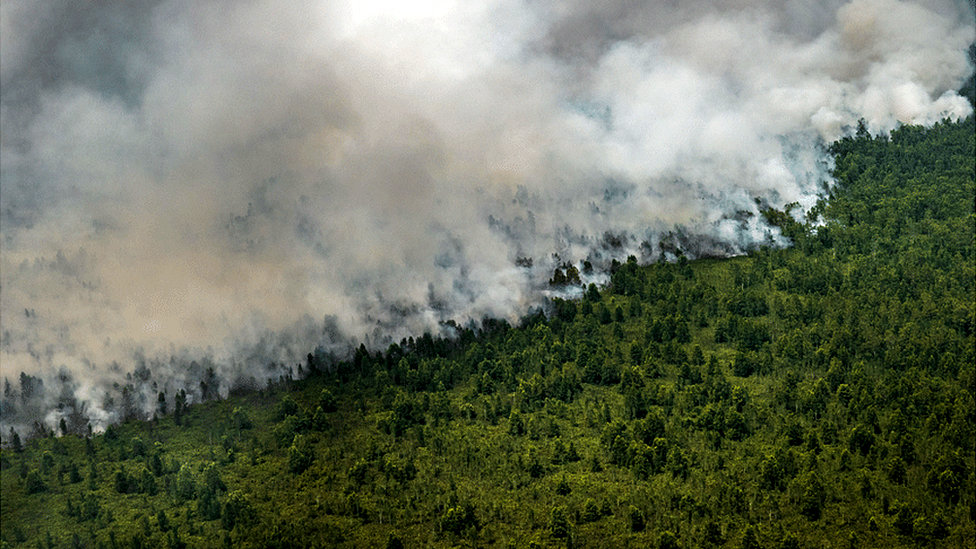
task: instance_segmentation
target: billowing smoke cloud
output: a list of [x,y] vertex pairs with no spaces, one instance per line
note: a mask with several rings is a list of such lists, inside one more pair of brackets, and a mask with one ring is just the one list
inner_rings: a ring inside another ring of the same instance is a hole
[[607,261],[633,254],[648,262],[663,253],[662,237],[677,231],[687,255],[736,254],[760,243],[783,240],[756,215],[756,198],[778,207],[794,201],[808,208],[829,179],[822,147],[865,117],[872,131],[970,114],[970,104],[954,92],[972,71],[965,50],[975,38],[972,3],[948,0],[753,0],[632,1],[336,2],[289,0],[143,0],[129,1],[9,0],[0,5],[0,247],[3,376],[12,381],[4,398],[3,427],[82,414],[101,426],[120,412],[113,383],[133,385],[128,404],[149,411],[156,390],[194,389],[212,367],[223,394],[239,379],[273,379],[314,347],[337,348],[367,338],[376,346],[407,335],[439,330],[442,321],[520,316],[534,303],[557,261]]

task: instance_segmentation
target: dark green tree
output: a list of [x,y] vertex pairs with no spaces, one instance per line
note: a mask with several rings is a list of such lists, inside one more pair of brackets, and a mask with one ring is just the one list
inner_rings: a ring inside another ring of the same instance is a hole
[[658,540],[658,549],[681,549],[677,537],[671,530],[667,530],[662,532]]
[[311,466],[314,461],[314,453],[311,445],[305,436],[299,434],[295,436],[292,444],[288,452],[288,467],[290,472],[296,474],[301,474]]
[[34,469],[27,474],[25,482],[25,487],[28,494],[34,494],[46,491],[47,487],[43,480],[39,471]]
[[750,524],[746,528],[744,531],[742,540],[740,546],[741,549],[762,549],[762,546],[759,541],[755,526]]
[[319,406],[321,406],[324,412],[329,413],[334,412],[338,410],[338,402],[335,396],[327,389],[323,389],[320,394],[319,401]]
[[571,526],[564,506],[557,506],[552,508],[549,519],[549,531],[552,536],[556,538],[569,538]]
[[826,491],[823,483],[817,474],[811,472],[804,475],[801,480],[801,484],[802,494],[800,498],[800,512],[809,520],[814,521],[820,519],[827,499]]
[[404,545],[403,542],[398,535],[394,532],[390,532],[387,541],[386,545],[386,549],[404,549]]
[[227,494],[221,515],[221,525],[224,529],[229,530],[233,529],[238,524],[245,526],[251,525],[256,520],[256,513],[249,499],[245,493],[240,490],[235,490]]
[[628,513],[631,531],[636,532],[640,532],[644,531],[646,524],[645,514],[638,508],[632,505],[630,505],[628,509]]

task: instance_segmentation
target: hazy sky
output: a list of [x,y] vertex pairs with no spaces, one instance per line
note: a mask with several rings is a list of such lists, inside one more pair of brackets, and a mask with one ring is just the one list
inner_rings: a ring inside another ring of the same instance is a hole
[[[344,336],[380,341],[434,329],[445,319],[515,318],[537,301],[557,254],[563,261],[603,260],[632,253],[650,261],[662,234],[677,228],[694,239],[687,253],[733,254],[778,235],[757,221],[755,199],[810,206],[828,178],[823,148],[863,116],[874,131],[970,114],[969,103],[954,93],[972,71],[965,52],[975,36],[972,3],[948,0],[838,0],[468,1],[136,0],[132,1],[6,0],[0,6],[0,364],[11,381],[22,371],[49,376],[62,367],[99,383],[131,369],[132,356],[209,355],[220,361],[247,352],[262,359],[291,360],[323,341],[323,318]],[[623,237],[623,249],[603,249],[607,233]],[[516,267],[518,257],[533,257],[533,269]]]

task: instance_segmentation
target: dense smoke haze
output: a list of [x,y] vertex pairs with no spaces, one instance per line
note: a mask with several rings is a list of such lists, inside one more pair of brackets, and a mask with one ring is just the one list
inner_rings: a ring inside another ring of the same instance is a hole
[[976,36],[972,3],[949,0],[766,0],[456,1],[148,0],[127,1],[5,0],[0,7],[0,316],[0,363],[6,380],[2,430],[82,415],[99,428],[117,418],[118,387],[133,383],[137,407],[151,411],[156,391],[199,390],[199,378],[213,367],[224,395],[238,378],[268,379],[281,375],[267,364],[293,365],[318,345],[340,353],[363,340],[376,348],[428,330],[438,334],[444,320],[477,321],[486,316],[514,319],[539,302],[558,262],[602,264],[634,253],[643,263],[660,258],[669,232],[687,256],[736,254],[762,243],[786,244],[775,230],[763,225],[756,204],[811,206],[830,180],[824,146],[864,119],[872,131],[966,116],[972,107],[955,92],[973,71],[965,52]]

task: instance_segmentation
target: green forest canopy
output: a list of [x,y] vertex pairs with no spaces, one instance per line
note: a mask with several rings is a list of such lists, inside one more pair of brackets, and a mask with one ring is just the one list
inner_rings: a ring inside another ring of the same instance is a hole
[[831,145],[837,183],[801,224],[787,211],[766,210],[763,215],[795,243],[790,249],[759,249],[745,257],[639,266],[634,258],[615,266],[608,289],[588,291],[581,302],[554,300],[550,316],[532,315],[517,327],[493,320],[450,341],[424,336],[376,353],[361,347],[353,359],[326,370],[321,356],[308,355],[310,378],[185,408],[176,394],[154,419],[111,426],[103,435],[36,438],[2,450],[2,542],[4,547],[411,547],[428,546],[577,547],[960,547],[976,545],[974,478],[975,219],[974,210],[974,118],[924,128],[906,125],[882,137],[860,131]]

